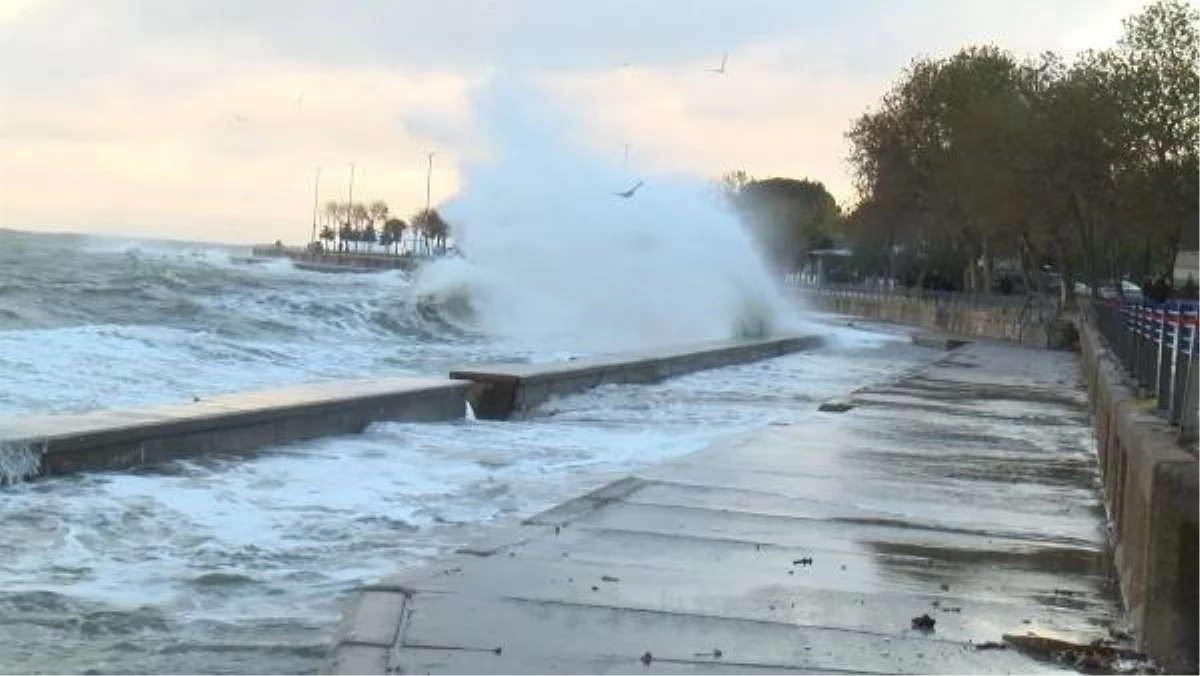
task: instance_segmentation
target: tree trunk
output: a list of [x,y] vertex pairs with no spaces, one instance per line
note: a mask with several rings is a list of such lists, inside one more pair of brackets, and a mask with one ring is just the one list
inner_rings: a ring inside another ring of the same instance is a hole
[[992,278],[993,264],[992,255],[989,248],[988,237],[983,237],[982,242],[982,258],[983,262],[982,277],[982,293],[986,295],[990,294],[992,289]]

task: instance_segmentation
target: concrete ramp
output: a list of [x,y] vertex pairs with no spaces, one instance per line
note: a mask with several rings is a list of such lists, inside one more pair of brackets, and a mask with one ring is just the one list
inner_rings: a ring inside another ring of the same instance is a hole
[[382,378],[303,384],[267,390],[216,395],[188,404],[130,410],[109,410],[73,415],[0,418],[0,455],[7,455],[8,472],[8,480],[83,470],[127,468],[184,456],[212,453],[238,453],[320,437],[360,432],[374,421],[434,421],[461,418],[465,413],[466,384],[442,379],[412,378]]
[[823,341],[819,336],[789,336],[769,339],[716,341],[706,343],[545,364],[505,364],[478,366],[453,370],[450,374],[451,379],[472,381],[469,398],[477,417],[487,419],[505,419],[528,411],[552,397],[578,393],[601,385],[653,383],[692,372],[767,359],[789,353],[818,347]]

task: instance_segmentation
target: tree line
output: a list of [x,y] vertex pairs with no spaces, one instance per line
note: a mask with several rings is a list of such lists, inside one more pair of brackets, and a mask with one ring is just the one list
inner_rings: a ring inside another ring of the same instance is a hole
[[1180,246],[1195,249],[1200,218],[1197,149],[1200,120],[1200,60],[1196,10],[1176,0],[1159,0],[1125,21],[1123,34],[1114,48],[1086,52],[1069,61],[1051,52],[1022,60],[995,46],[968,47],[947,58],[914,60],[876,108],[859,117],[847,134],[860,202],[845,219],[845,234],[856,246],[861,266],[918,284],[985,292],[993,287],[997,260],[1015,261],[1026,288],[1045,287],[1045,269],[1060,275],[1063,290],[1081,278],[1095,294],[1107,280],[1170,278]]
[[[377,244],[397,255],[404,253],[424,255],[445,254],[451,227],[435,208],[421,209],[406,221],[391,214],[390,209],[385,202],[378,200],[366,204],[332,201],[326,203],[322,212],[324,222],[317,238],[324,243],[324,249],[338,252],[357,251],[364,245],[370,250]],[[402,251],[405,231],[411,232],[410,246]]]

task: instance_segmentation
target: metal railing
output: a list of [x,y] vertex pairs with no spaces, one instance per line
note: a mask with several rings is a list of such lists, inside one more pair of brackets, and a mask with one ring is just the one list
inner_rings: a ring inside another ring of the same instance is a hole
[[1093,300],[1087,310],[1108,346],[1137,385],[1142,395],[1154,397],[1157,412],[1179,429],[1181,441],[1191,443],[1197,439],[1197,381],[1200,376],[1198,363],[1197,317],[1200,305],[1193,301],[1168,301],[1161,304],[1146,300]]

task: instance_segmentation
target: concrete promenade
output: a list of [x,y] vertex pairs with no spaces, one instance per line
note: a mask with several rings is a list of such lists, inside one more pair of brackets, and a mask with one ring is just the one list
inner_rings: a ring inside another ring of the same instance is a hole
[[1077,355],[974,342],[900,378],[849,394],[838,408],[800,426],[776,426],[654,467],[557,507],[426,567],[386,579],[364,590],[348,610],[325,670],[334,673],[839,673],[1042,673],[1068,671],[1068,667],[989,643],[1029,632],[1081,642],[1104,638],[1123,618],[1108,546],[1098,470]]

